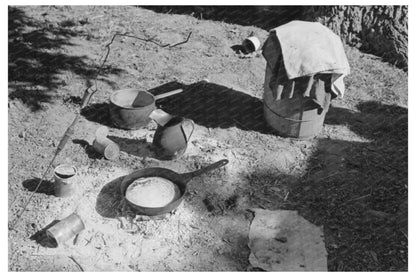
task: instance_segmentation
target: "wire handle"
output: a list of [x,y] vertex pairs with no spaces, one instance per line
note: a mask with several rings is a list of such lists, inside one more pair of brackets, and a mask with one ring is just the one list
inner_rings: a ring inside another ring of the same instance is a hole
[[[194,124],[193,120],[189,119],[184,119],[181,125],[182,130],[185,135],[186,142],[188,143],[193,133],[195,128],[195,124]],[[187,122],[191,123],[192,129],[188,137],[186,137],[186,134],[184,128],[184,124]]]

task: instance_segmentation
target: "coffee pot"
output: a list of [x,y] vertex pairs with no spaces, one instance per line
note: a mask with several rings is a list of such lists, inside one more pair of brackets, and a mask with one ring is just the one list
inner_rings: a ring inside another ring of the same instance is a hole
[[192,120],[177,116],[173,116],[168,122],[163,125],[158,124],[153,140],[153,145],[158,158],[166,160],[176,159],[184,154],[195,127]]

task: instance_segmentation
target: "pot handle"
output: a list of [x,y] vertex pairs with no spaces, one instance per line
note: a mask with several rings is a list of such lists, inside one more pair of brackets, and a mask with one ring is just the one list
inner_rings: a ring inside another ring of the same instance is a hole
[[178,94],[183,92],[183,89],[178,89],[171,91],[157,95],[154,96],[155,100],[155,101],[163,98],[168,97],[173,95]]
[[[188,143],[193,133],[195,126],[193,120],[189,119],[184,119],[181,125],[182,131],[185,137],[186,141],[186,143]],[[186,135],[183,125],[184,127],[185,122],[190,122],[192,127],[192,129],[188,137],[186,137]]]
[[226,165],[230,161],[227,159],[223,159],[221,160],[216,162],[212,164],[198,170],[191,172],[183,174],[181,174],[182,178],[184,178],[186,181],[187,182],[191,180],[193,178],[200,175],[208,172]]

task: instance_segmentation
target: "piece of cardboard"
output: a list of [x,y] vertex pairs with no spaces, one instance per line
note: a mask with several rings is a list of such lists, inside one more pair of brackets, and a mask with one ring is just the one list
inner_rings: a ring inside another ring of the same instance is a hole
[[327,271],[327,254],[324,242],[324,237],[322,228],[314,225],[299,215],[297,211],[279,210],[274,211],[259,209],[251,209],[256,214],[250,226],[248,247],[252,250],[249,259],[252,266],[258,268],[268,271]]

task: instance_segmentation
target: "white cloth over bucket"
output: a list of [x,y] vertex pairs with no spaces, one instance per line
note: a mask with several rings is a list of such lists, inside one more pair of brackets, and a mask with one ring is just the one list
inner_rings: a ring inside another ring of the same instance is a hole
[[261,268],[267,271],[327,271],[327,254],[323,238],[322,228],[315,226],[299,215],[297,211],[279,210],[274,211],[259,209],[251,209],[256,214],[250,226],[249,237],[249,247],[251,251],[249,258],[250,263],[254,267]]
[[345,54],[342,42],[339,36],[334,33],[328,28],[317,22],[296,21],[292,21],[272,30],[271,35],[276,35],[280,43],[283,60],[288,79],[311,75],[318,73],[325,73],[332,74],[332,90],[338,97],[343,97],[345,89],[343,78],[350,73],[350,69],[347,58]]

